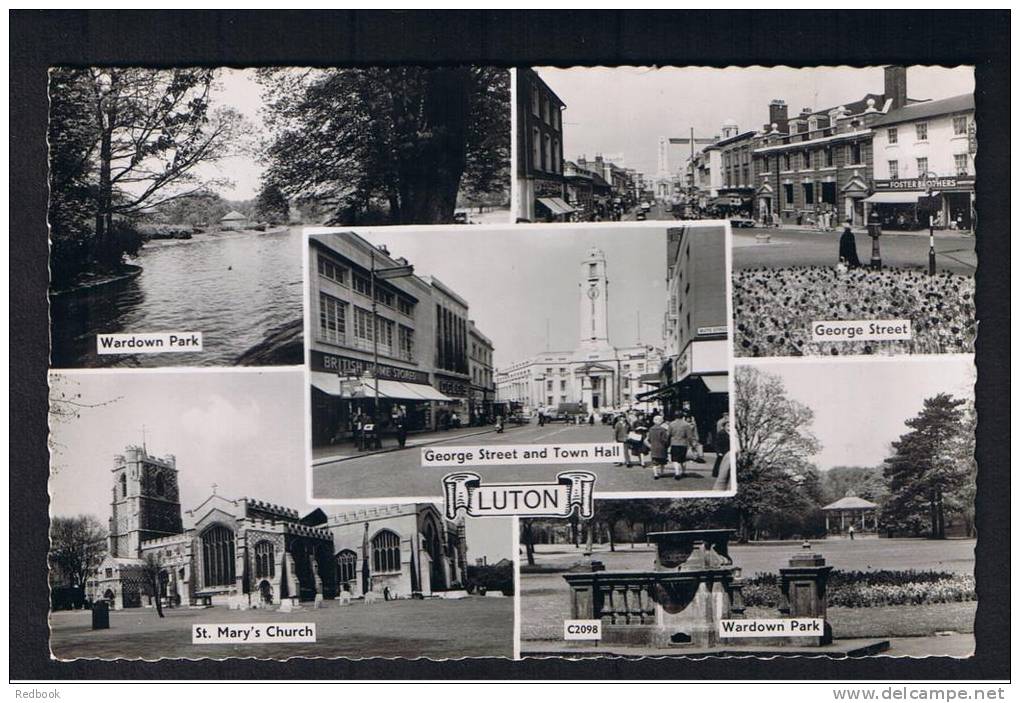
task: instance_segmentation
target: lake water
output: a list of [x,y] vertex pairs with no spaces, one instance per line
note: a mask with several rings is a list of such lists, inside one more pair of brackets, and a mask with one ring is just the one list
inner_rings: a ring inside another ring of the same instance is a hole
[[[88,292],[65,294],[51,298],[52,366],[56,368],[111,366],[176,366],[231,365],[244,352],[264,339],[271,329],[302,317],[302,227],[294,227],[280,232],[223,234],[207,240],[184,240],[145,246],[136,262],[144,271],[133,279],[96,288]],[[123,355],[97,355],[96,334],[142,332],[203,332],[203,352]]]

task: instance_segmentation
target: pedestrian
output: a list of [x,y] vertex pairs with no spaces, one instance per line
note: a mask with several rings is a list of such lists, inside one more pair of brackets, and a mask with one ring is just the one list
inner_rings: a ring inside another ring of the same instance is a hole
[[589,416],[588,421],[589,426],[594,426],[595,422],[595,415],[593,411]]
[[648,431],[644,443],[650,453],[650,462],[653,468],[653,478],[657,480],[663,477],[663,467],[667,464],[670,445],[670,434],[669,427],[664,421],[662,415],[658,415],[653,418],[652,426]]
[[855,529],[852,523],[848,528],[848,535],[850,540],[854,541]]
[[849,222],[847,222],[839,241],[839,262],[844,264],[850,269],[862,267],[858,255],[855,237]]
[[[628,435],[630,430],[630,426],[625,415],[621,413],[618,416],[614,425],[614,437],[615,441],[621,444],[623,462],[629,469],[632,465],[630,446],[628,442]],[[618,461],[617,465],[621,465]]]
[[545,414],[543,410],[539,408],[538,413],[538,427],[544,427],[545,423]]
[[684,415],[679,415],[667,425],[670,448],[670,461],[673,467],[675,480],[680,480],[685,476],[687,456],[690,447],[696,446],[696,438],[692,426]]
[[406,444],[407,432],[407,420],[406,407],[402,405],[398,408],[397,416],[394,423],[396,430],[399,447],[404,448]]
[[356,447],[358,451],[364,451],[365,447],[364,438],[364,417],[360,409],[358,409],[352,421],[352,426]]
[[503,433],[504,427],[504,422],[502,414],[498,414],[496,418],[495,427],[496,433],[500,434]]
[[727,410],[717,422],[713,446],[715,451],[716,457],[712,472],[712,477],[718,477],[722,460],[729,450],[729,415]]
[[627,435],[627,439],[632,455],[636,458],[636,462],[639,467],[644,467],[644,461],[643,456],[646,452],[645,441],[645,436],[648,430],[641,415],[635,415],[634,419],[629,424],[629,430]]

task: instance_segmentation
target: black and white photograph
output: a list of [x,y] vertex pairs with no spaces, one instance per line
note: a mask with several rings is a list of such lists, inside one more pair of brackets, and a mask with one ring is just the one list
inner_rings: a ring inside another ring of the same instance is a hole
[[50,553],[50,647],[54,658],[156,660],[164,658],[425,657],[437,659],[513,655],[514,601],[513,535],[511,518],[445,520],[441,506],[431,503],[352,505],[336,511],[307,503],[303,454],[303,373],[299,370],[198,370],[51,372]]
[[60,368],[123,366],[289,365],[301,363],[301,226],[312,224],[364,225],[510,222],[510,75],[506,69],[470,66],[439,68],[404,66],[362,68],[185,68],[55,67],[49,73],[51,367]]
[[[729,345],[727,321],[727,226],[717,222],[669,228],[651,223],[636,225],[513,226],[500,228],[309,230],[307,265],[312,497],[324,500],[440,497],[442,476],[450,469],[422,463],[431,447],[453,455],[484,444],[494,451],[528,445],[609,444],[616,460],[579,465],[596,473],[595,492],[625,493],[733,491],[729,435]],[[488,481],[511,482],[554,478],[556,460],[528,465],[511,462],[477,468]]]
[[[734,498],[685,500],[597,500],[592,521],[521,519],[521,656],[630,656],[753,655],[966,657],[974,653],[975,573],[974,357],[964,354],[901,360],[737,364],[735,374],[735,431],[741,450],[737,458],[739,490]],[[753,628],[775,619],[815,619],[818,630],[768,637]],[[601,641],[565,638],[564,621],[600,621]]]

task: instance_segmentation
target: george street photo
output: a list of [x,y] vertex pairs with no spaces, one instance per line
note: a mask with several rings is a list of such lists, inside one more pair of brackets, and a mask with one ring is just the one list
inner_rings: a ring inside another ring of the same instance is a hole
[[404,67],[352,69],[287,67],[252,69],[204,68],[58,67],[51,70],[49,95],[51,367],[295,365],[301,364],[301,226],[311,224],[464,224],[509,221],[510,78],[508,70],[486,67]]
[[[955,355],[898,360],[737,364],[735,375],[735,431],[741,447],[737,462],[739,492],[734,498],[648,501],[598,500],[592,520],[530,519],[521,520],[521,656],[681,656],[706,655],[858,657],[872,655],[969,657],[973,652],[977,594],[975,580],[975,425],[973,356]],[[754,629],[790,619],[817,623],[811,631],[767,637]],[[601,640],[567,637],[565,621],[600,622]]]
[[[446,468],[422,465],[426,450],[457,450],[484,445],[495,451],[526,445],[610,445],[615,461],[570,465],[597,473],[595,491],[615,494],[730,491],[734,488],[729,438],[729,345],[727,321],[727,229],[724,223],[691,223],[674,229],[651,223],[624,225],[607,223],[561,227],[346,229],[309,231],[307,328],[310,392],[312,498],[332,501],[439,497]],[[492,482],[544,481],[554,477],[557,464],[553,460],[533,465],[464,466]]]
[[[57,659],[263,658],[316,657],[512,657],[514,580],[511,520],[465,518],[449,522],[434,503],[354,505],[337,510],[308,505],[302,462],[302,371],[153,370],[148,372],[51,372],[50,566],[50,647]],[[255,640],[242,634],[255,631],[302,637]]]

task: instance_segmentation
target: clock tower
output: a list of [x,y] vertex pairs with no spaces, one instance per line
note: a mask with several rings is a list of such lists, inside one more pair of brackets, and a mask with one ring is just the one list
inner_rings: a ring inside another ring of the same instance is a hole
[[606,274],[606,256],[599,248],[590,248],[581,264],[582,269],[579,286],[580,292],[579,301],[580,339],[581,349],[604,349],[609,346],[608,331],[608,282]]

